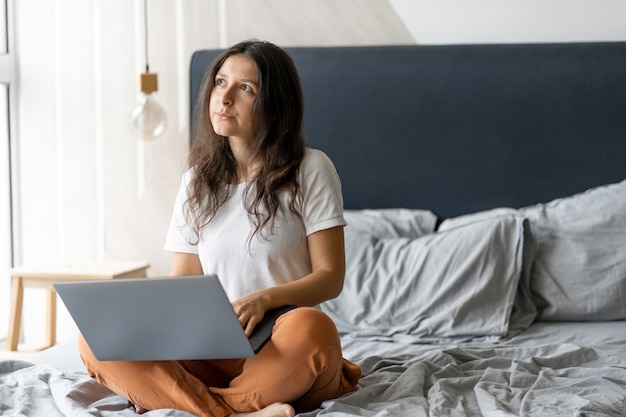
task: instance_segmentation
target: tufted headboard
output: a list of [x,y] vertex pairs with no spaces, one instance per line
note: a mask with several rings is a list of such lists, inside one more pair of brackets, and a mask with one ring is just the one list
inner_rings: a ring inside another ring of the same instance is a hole
[[[310,145],[326,152],[334,162],[341,177],[346,208],[387,208],[406,207],[431,209],[443,218],[500,206],[518,207],[546,201],[626,178],[626,43],[620,43],[337,47],[287,48],[299,69],[305,97],[305,132]],[[196,51],[191,62],[191,106],[193,110],[203,73],[220,51]]]

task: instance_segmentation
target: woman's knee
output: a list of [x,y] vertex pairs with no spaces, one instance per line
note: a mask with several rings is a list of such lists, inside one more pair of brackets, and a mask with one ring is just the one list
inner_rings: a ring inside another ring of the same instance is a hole
[[284,334],[293,341],[299,340],[326,345],[331,344],[340,345],[339,336],[335,324],[325,313],[317,309],[309,307],[302,307],[290,311],[279,318],[274,329],[274,334]]

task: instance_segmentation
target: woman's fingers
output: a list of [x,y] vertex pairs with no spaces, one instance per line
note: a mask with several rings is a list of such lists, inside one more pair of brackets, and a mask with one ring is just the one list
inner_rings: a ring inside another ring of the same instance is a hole
[[238,305],[234,305],[234,309],[238,319],[240,323],[244,330],[245,334],[249,337],[257,324],[262,320],[264,313],[262,309],[257,308],[253,308],[251,304],[240,304]]

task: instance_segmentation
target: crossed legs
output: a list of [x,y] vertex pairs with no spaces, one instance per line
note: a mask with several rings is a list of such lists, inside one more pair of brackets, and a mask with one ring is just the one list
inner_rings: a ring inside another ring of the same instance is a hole
[[218,417],[267,409],[271,415],[287,416],[286,410],[307,410],[317,408],[323,400],[334,398],[353,390],[360,376],[360,368],[342,358],[340,340],[333,322],[323,312],[310,308],[298,308],[283,315],[277,320],[271,339],[254,358],[233,360],[183,361],[102,362],[97,360],[82,337],[78,340],[81,356],[91,376],[120,395],[128,399],[139,407],[148,410],[163,408],[172,408],[187,411],[201,417]]

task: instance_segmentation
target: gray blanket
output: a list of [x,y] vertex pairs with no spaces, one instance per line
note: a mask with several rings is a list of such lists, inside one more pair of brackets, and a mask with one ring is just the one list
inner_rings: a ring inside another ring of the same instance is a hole
[[325,402],[322,410],[310,415],[349,416],[355,415],[374,416],[480,416],[493,417],[516,416],[626,416],[626,357],[607,354],[602,357],[593,349],[568,344],[537,347],[466,348],[458,347],[441,349],[410,360],[369,358],[362,363],[366,375],[362,380],[358,391],[341,399]]
[[[301,417],[324,416],[344,417],[355,416],[483,416],[491,417],[520,416],[626,416],[626,351],[620,347],[602,351],[573,344],[552,344],[536,347],[512,346],[488,347],[457,347],[437,348],[412,356],[397,355],[387,358],[372,356],[359,361],[364,373],[356,391],[341,398],[323,403],[320,408]],[[82,372],[65,373],[53,367],[20,361],[2,361],[0,365],[0,415],[5,416],[135,416],[127,401],[99,385]],[[190,417],[188,413],[172,410],[154,410],[144,415]]]

